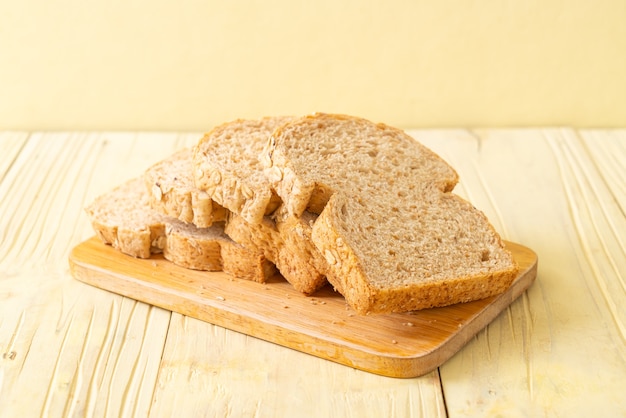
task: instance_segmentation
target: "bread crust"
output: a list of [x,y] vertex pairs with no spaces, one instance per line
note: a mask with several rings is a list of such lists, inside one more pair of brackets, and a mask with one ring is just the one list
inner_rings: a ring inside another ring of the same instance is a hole
[[342,217],[338,213],[343,204],[341,195],[334,195],[329,201],[321,215],[317,219],[312,232],[312,239],[321,254],[325,254],[329,267],[327,278],[331,285],[345,297],[351,307],[359,314],[375,314],[414,311],[428,308],[439,307],[481,299],[502,293],[508,288],[518,272],[518,265],[513,259],[508,268],[487,272],[481,274],[463,275],[455,277],[443,277],[436,280],[421,281],[401,286],[377,286],[367,279],[367,272],[360,257],[356,254],[350,242],[350,238],[338,220]]
[[[247,248],[263,252],[266,258],[274,263],[285,279],[297,290],[307,295],[312,294],[327,284],[325,262],[311,240],[312,226],[315,216],[311,214],[305,214],[302,218],[276,215],[273,219],[266,216],[261,223],[253,224],[246,221],[242,216],[231,214],[226,224],[225,231],[232,239]],[[281,208],[277,212],[282,213]]]
[[258,159],[267,140],[276,127],[289,121],[291,117],[268,117],[255,120],[239,119],[219,125],[203,136],[194,148],[193,157],[193,174],[195,185],[198,189],[208,194],[215,202],[242,217],[251,224],[259,224],[265,215],[271,214],[280,204],[280,200],[273,192],[263,173],[262,166]]
[[[195,148],[192,165],[196,186],[229,210],[230,214],[226,222],[226,234],[245,247],[262,252],[268,260],[273,262],[286,280],[297,290],[309,296],[327,284],[323,267],[323,261],[310,239],[311,225],[303,218],[286,216],[279,199],[270,187],[261,163],[262,151],[275,128],[293,119],[292,117],[269,117],[256,120],[240,119],[220,125],[205,135]],[[228,152],[233,158],[227,162],[221,152]]]
[[[452,192],[459,175],[443,159],[399,129],[347,115],[315,114],[299,118],[265,118],[257,121],[239,120],[221,125],[204,136],[192,151],[188,150],[152,167],[144,177],[143,194],[150,197],[152,208],[144,212],[152,218],[139,223],[112,222],[88,209],[95,229],[102,240],[135,257],[149,257],[151,253],[162,251],[166,258],[190,268],[220,269],[258,281],[264,281],[274,264],[295,288],[305,294],[312,294],[328,282],[345,297],[347,304],[360,314],[403,312],[466,302],[499,294],[508,288],[518,273],[518,266],[495,229],[483,213]],[[198,238],[196,226],[213,225],[225,221],[219,240]],[[162,221],[169,215],[177,216],[178,220]]]
[[144,174],[144,179],[149,198],[150,206],[157,211],[180,220],[186,223],[191,223],[201,228],[210,227],[213,223],[226,220],[228,211],[216,202],[206,193],[196,188],[191,172],[190,163],[192,155],[192,149],[182,149],[171,156],[155,164],[147,169]]
[[316,114],[300,118],[278,128],[264,150],[265,171],[273,188],[282,199],[290,216],[301,216],[306,209],[320,211],[310,238],[327,261],[327,279],[354,310],[361,314],[403,312],[476,300],[501,293],[511,284],[519,268],[484,214],[451,192],[459,178],[457,172],[437,155],[398,129],[346,115]]
[[237,277],[263,283],[275,273],[275,267],[261,253],[248,250],[225,235],[223,223],[216,223],[206,228],[199,228],[155,211],[150,206],[143,178],[134,178],[95,199],[86,209],[94,230],[99,238],[106,244],[111,245],[122,253],[139,258],[147,258],[156,253],[162,253],[165,258],[175,264],[191,269],[209,271],[223,271]]

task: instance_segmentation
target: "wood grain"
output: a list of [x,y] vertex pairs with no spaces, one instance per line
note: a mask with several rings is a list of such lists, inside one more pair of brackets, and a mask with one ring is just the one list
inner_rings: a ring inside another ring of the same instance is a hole
[[[93,233],[83,211],[86,202],[122,179],[133,169],[140,173],[141,165],[155,162],[181,146],[179,134],[89,133],[60,133],[4,134],[0,136],[3,152],[0,156],[1,167],[6,167],[0,186],[0,255],[0,416],[143,416],[150,409],[171,313],[115,295],[103,293],[72,279],[66,260],[70,249],[78,242]],[[127,159],[129,167],[123,170],[111,169]],[[146,149],[138,156],[133,155],[139,150]]]
[[509,289],[499,296],[469,303],[402,314],[361,316],[349,309],[341,296],[328,287],[307,298],[293,289],[286,281],[277,279],[264,285],[234,278],[223,273],[200,272],[179,267],[156,255],[148,260],[129,257],[104,244],[95,236],[74,248],[69,258],[72,273],[78,279],[91,285],[287,347],[362,370],[391,377],[416,377],[431,371],[450,357],[532,284],[536,275],[537,256],[533,251],[520,244],[507,243],[522,271]]
[[437,370],[418,378],[410,379],[390,378],[354,369],[293,350],[173,312],[151,415],[158,417],[178,416],[182,410],[185,416],[246,417],[263,417],[286,416],[375,418],[391,416],[447,417],[439,374]]
[[95,288],[73,279],[67,261],[71,249],[94,234],[82,209],[92,199],[182,147],[192,145],[201,133],[117,132],[0,132],[0,395],[0,416],[218,416],[229,417],[278,416],[347,417],[420,416],[424,417],[543,416],[564,417],[625,416],[626,345],[622,328],[626,321],[625,251],[626,211],[626,130],[539,129],[416,130],[408,132],[444,157],[458,170],[462,180],[455,190],[485,212],[505,238],[532,248],[540,257],[536,282],[439,368],[420,377],[407,379],[389,378],[345,366]]
[[[596,138],[569,129],[518,130],[517,129],[459,132],[438,143],[430,142],[433,148],[441,148],[459,170],[465,189],[469,189],[476,207],[485,208],[490,217],[500,212],[506,225],[507,239],[522,242],[535,250],[540,258],[536,283],[453,358],[440,368],[448,411],[451,416],[591,416],[595,414],[618,416],[626,414],[626,398],[614,391],[626,377],[626,349],[619,326],[626,320],[626,293],[620,282],[620,268],[611,267],[613,261],[626,272],[626,254],[619,242],[626,228],[626,220],[620,198],[610,191],[621,187],[603,179],[619,179],[620,173],[610,168],[614,159],[626,160],[623,152],[626,138],[615,131],[608,133],[595,132]],[[481,175],[485,183],[478,183],[473,171]]]

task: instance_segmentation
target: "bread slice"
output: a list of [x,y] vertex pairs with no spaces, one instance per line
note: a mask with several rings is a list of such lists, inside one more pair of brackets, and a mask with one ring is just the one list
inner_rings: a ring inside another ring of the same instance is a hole
[[279,206],[280,201],[272,191],[263,173],[263,168],[257,159],[269,137],[275,128],[292,119],[288,117],[268,117],[256,120],[240,119],[217,126],[203,137],[195,147],[193,159],[195,184],[198,189],[205,192],[220,205],[241,216],[249,223],[257,224],[262,221],[263,216],[271,213]]
[[[231,213],[216,203],[212,204],[205,199],[208,195],[193,186],[192,153],[188,150],[184,150],[150,167],[144,175],[152,207],[156,210],[166,214],[176,216],[183,221],[196,223],[198,219],[207,219],[202,214],[218,214],[226,220],[225,231],[228,236],[247,249],[263,254],[270,262],[274,263],[285,279],[297,290],[307,295],[315,292],[327,283],[324,270],[325,261],[310,239],[314,215],[310,214],[299,219],[288,219],[283,216],[275,216],[276,220],[264,215],[259,223],[252,223],[235,213]],[[232,146],[231,152],[242,155],[239,160],[245,168],[236,171],[233,164],[230,177],[240,184],[248,180],[238,175],[247,175],[252,178],[263,176],[262,167],[258,162],[256,155],[246,154],[246,149],[263,148],[269,137],[268,129],[278,120],[263,119],[264,123],[251,125],[244,121],[247,129],[239,131],[237,139],[231,136]],[[255,132],[253,126],[261,127],[263,135]],[[253,159],[251,163],[242,159],[246,156]],[[255,142],[255,146],[247,142]],[[267,180],[263,182],[267,188]],[[235,147],[240,147],[239,153]],[[193,198],[199,195],[203,198]]]
[[252,250],[261,251],[269,261],[274,262],[280,272],[295,289],[307,295],[311,295],[327,284],[326,275],[326,261],[311,241],[312,226],[317,216],[306,212],[300,218],[280,216],[281,210],[280,207],[273,217],[265,216],[260,223],[256,224],[249,223],[241,216],[231,213],[225,227],[225,233],[235,241]]
[[504,291],[515,277],[518,268],[510,253],[505,249],[501,239],[482,212],[451,192],[458,179],[456,172],[437,155],[400,130],[384,125],[345,115],[316,114],[297,119],[277,129],[263,152],[265,171],[272,187],[281,198],[290,216],[300,217],[306,210],[320,214],[313,227],[312,241],[328,262],[327,279],[344,296],[348,304],[361,314],[401,312],[448,305],[488,297]]
[[191,223],[200,228],[210,227],[214,222],[225,221],[228,211],[217,203],[206,193],[195,187],[190,167],[192,155],[192,149],[184,149],[148,168],[144,174],[144,179],[149,192],[150,202],[151,207],[162,213],[180,220],[186,223]]
[[162,253],[165,258],[178,265],[191,269],[211,271],[223,271],[237,277],[263,283],[275,273],[275,267],[259,252],[249,251],[226,236],[223,229],[223,223],[216,223],[208,228],[198,228],[162,214],[150,208],[148,195],[143,178],[135,178],[96,198],[86,209],[95,232],[105,244],[109,244],[123,253],[140,258],[148,258],[155,253]]

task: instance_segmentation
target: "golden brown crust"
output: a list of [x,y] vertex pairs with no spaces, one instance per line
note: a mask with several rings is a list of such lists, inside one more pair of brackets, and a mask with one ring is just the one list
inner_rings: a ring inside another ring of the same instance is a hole
[[[274,272],[272,262],[276,263],[283,276],[299,291],[310,295],[329,281],[355,311],[361,314],[403,312],[476,300],[502,293],[517,275],[517,265],[485,215],[451,192],[458,179],[457,173],[438,156],[399,129],[346,115],[316,114],[297,119],[266,118],[260,121],[239,120],[218,127],[200,141],[192,158],[187,154],[181,168],[188,177],[185,182],[145,180],[154,206],[187,222],[204,225],[226,218],[226,233],[242,246],[221,237],[204,243],[188,231],[168,223],[149,222],[139,226],[104,222],[97,217],[91,220],[101,239],[134,256],[147,257],[152,252],[163,251],[166,258],[190,268],[219,269],[260,282]],[[164,179],[178,171],[164,164],[159,175]],[[266,134],[270,126],[280,126],[270,135]]]
[[207,228],[198,228],[152,210],[148,204],[147,193],[141,177],[127,181],[122,185],[100,196],[86,208],[95,232],[105,244],[109,244],[123,253],[140,258],[149,258],[152,254],[162,252],[165,258],[178,265],[192,269],[210,271],[224,271],[238,277],[264,283],[274,272],[273,266],[261,253],[248,250],[233,241],[225,235],[223,223],[217,223]]
[[208,194],[195,187],[191,170],[192,150],[184,149],[161,161],[148,168],[144,174],[144,179],[149,198],[150,206],[154,209],[164,214],[178,219],[186,223],[192,223],[198,227],[202,228],[211,226],[215,222],[225,221],[228,211],[212,200]]
[[241,216],[248,222],[254,224],[260,223],[264,215],[269,214],[277,207],[278,203],[264,175],[258,158],[270,135],[276,127],[291,119],[290,117],[267,117],[256,120],[239,119],[219,125],[203,136],[194,149],[192,174],[197,188],[206,193],[218,204]]
[[225,233],[235,241],[250,249],[262,252],[267,259],[273,262],[286,280],[297,290],[308,295],[312,294],[325,285],[326,281],[321,258],[310,239],[311,227],[307,220],[300,218],[276,219],[275,221],[266,216],[258,225],[249,223],[239,215],[231,214],[225,226]]
[[457,173],[438,156],[398,129],[345,115],[316,114],[300,118],[276,130],[265,152],[270,159],[265,172],[291,214],[298,216],[307,208],[316,207],[321,213],[312,231],[312,240],[328,264],[327,279],[345,297],[348,304],[360,314],[401,312],[470,301],[500,293],[508,287],[518,271],[511,255],[503,247],[501,239],[483,214],[457,196],[450,193],[458,179]]

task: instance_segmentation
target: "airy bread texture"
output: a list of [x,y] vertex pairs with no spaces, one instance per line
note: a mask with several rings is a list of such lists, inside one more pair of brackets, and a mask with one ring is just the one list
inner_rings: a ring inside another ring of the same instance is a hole
[[195,186],[205,192],[220,205],[241,216],[248,222],[255,224],[260,223],[264,215],[271,214],[281,203],[270,188],[258,158],[270,135],[277,127],[290,120],[290,117],[269,117],[256,120],[237,120],[220,125],[208,132],[195,147],[193,159]]
[[261,251],[267,259],[273,262],[286,280],[297,290],[308,295],[312,294],[327,284],[326,275],[327,263],[311,241],[312,226],[317,216],[306,212],[300,218],[279,216],[281,209],[279,208],[271,219],[268,215],[262,219],[261,223],[255,224],[249,223],[237,214],[231,214],[225,226],[225,231],[227,235],[250,250]]
[[209,227],[215,222],[225,221],[228,211],[217,203],[206,193],[196,188],[191,171],[191,165],[192,152],[189,148],[177,152],[168,158],[155,164],[146,170],[144,177],[150,198],[150,204],[155,210],[178,219],[186,223],[191,223],[200,228]]
[[[310,239],[314,217],[311,213],[298,219],[286,217],[279,208],[273,216],[262,216],[260,222],[251,222],[242,214],[231,212],[211,200],[208,194],[196,188],[193,183],[193,167],[197,162],[189,150],[183,150],[151,167],[145,173],[146,185],[150,193],[152,207],[161,212],[198,225],[198,220],[209,218],[199,214],[218,214],[226,220],[225,232],[232,239],[247,249],[261,253],[270,261],[274,263],[285,279],[297,290],[305,294],[312,294],[326,284],[324,260]],[[228,152],[238,156],[236,161],[227,162],[222,155],[218,159],[221,165],[229,165],[228,177],[230,184],[256,184],[269,190],[269,185],[263,174],[263,167],[258,161],[258,152],[252,150],[262,150],[275,126],[288,120],[287,118],[265,118],[257,121],[238,120],[222,126],[201,140],[202,147],[216,151],[223,145],[214,145],[210,141],[223,141],[224,137],[215,134],[218,132],[228,132],[230,144]],[[203,167],[220,165],[209,160],[216,155],[206,153],[201,159]],[[242,169],[236,169],[238,164]]]
[[[327,282],[323,267],[325,262],[310,239],[314,216],[310,214],[297,219],[291,219],[287,222],[276,221],[268,216],[264,216],[260,223],[250,223],[241,216],[225,209],[216,203],[211,204],[211,199],[198,199],[193,196],[209,196],[193,186],[191,154],[191,150],[183,150],[149,168],[144,176],[152,207],[156,210],[168,215],[177,216],[184,221],[196,223],[198,219],[209,219],[199,214],[212,214],[214,219],[216,214],[226,221],[224,230],[228,236],[248,250],[264,255],[270,262],[274,263],[283,276],[296,290],[309,295],[323,287]],[[253,136],[248,136],[249,130],[244,135],[251,141],[259,141]],[[264,138],[261,145],[265,144],[269,136]],[[238,140],[240,144],[245,142],[243,137]],[[185,254],[181,249],[177,254]],[[258,169],[262,168],[258,165],[253,165]]]
[[459,178],[454,169],[438,156],[399,129],[346,115],[318,114],[301,117],[277,117],[254,120],[238,120],[218,126],[202,138],[193,150],[184,150],[148,169],[142,179],[134,179],[98,199],[86,209],[101,240],[137,258],[163,251],[165,258],[188,268],[225,271],[261,282],[273,274],[274,262],[286,280],[302,293],[312,294],[329,282],[345,297],[347,304],[360,314],[404,312],[477,300],[504,292],[519,272],[516,262],[484,214],[452,192]]
[[344,296],[348,304],[361,314],[401,312],[465,302],[501,293],[510,285],[517,272],[517,265],[494,229],[483,214],[458,196],[450,193],[458,179],[456,172],[437,155],[400,130],[358,118],[342,115],[317,114],[296,119],[278,128],[271,137],[261,158],[271,186],[283,201],[289,216],[300,217],[306,210],[320,214],[313,227],[311,239],[328,264],[327,279]]
[[259,252],[250,251],[225,236],[223,223],[217,223],[208,228],[198,228],[162,214],[150,208],[148,193],[142,178],[136,178],[128,181],[120,186],[98,197],[85,209],[95,231],[102,241],[124,253],[139,258],[148,258],[155,253],[162,253],[165,258],[178,265],[192,269],[211,271],[223,271],[237,277],[263,283],[275,273],[275,267]]

